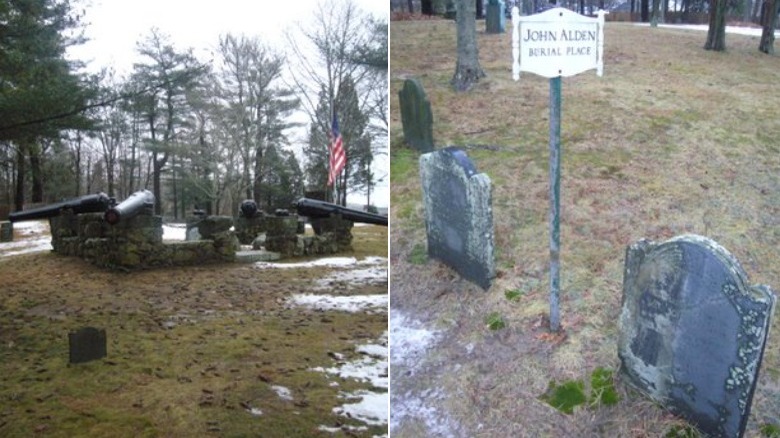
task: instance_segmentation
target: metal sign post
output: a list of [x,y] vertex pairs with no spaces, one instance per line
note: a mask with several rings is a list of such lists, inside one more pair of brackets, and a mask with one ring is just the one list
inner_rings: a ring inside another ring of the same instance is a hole
[[519,80],[521,71],[528,71],[550,79],[550,155],[549,159],[550,177],[550,213],[549,217],[550,235],[550,330],[557,333],[560,329],[559,291],[560,287],[560,171],[561,153],[560,149],[561,97],[561,77],[574,75],[595,68],[599,77],[603,75],[603,32],[605,11],[599,11],[597,18],[589,18],[562,8],[555,8],[532,16],[520,17],[518,8],[514,7],[512,12],[513,30],[512,42],[513,64],[513,80]]

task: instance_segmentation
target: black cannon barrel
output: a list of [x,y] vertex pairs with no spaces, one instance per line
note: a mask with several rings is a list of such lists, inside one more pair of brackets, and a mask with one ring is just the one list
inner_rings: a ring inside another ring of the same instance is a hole
[[355,222],[379,225],[388,226],[388,221],[387,217],[358,210],[351,209],[335,204],[307,198],[302,198],[297,201],[294,204],[298,214],[304,216],[311,218],[319,218],[328,217],[332,214],[339,214],[345,219]]
[[111,204],[111,199],[104,193],[97,193],[83,196],[44,206],[22,211],[13,212],[8,215],[11,222],[16,222],[48,218],[60,215],[61,211],[67,209],[77,214],[82,213],[92,213],[105,211]]
[[252,199],[247,199],[242,201],[239,208],[241,216],[247,218],[253,218],[258,211],[258,207],[256,202]]
[[105,221],[114,226],[123,219],[128,219],[137,215],[146,209],[154,209],[155,196],[148,190],[142,190],[134,193],[129,196],[123,201],[105,211],[104,216]]

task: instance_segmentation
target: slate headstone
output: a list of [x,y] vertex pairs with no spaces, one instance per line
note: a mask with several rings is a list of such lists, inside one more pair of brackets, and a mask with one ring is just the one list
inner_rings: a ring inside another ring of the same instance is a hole
[[494,237],[491,184],[488,176],[478,172],[464,151],[452,146],[438,151],[425,154],[420,157],[420,166],[429,256],[440,260],[457,271],[461,276],[487,290],[495,276]]
[[504,33],[506,25],[505,4],[502,0],[490,0],[487,6],[486,19],[486,33],[491,34],[497,34]]
[[624,374],[630,383],[673,412],[685,418],[707,435],[719,437],[741,437],[745,430],[776,298],[768,286],[749,286],[746,274],[737,261],[728,251],[711,239],[695,235],[682,235],[659,244],[644,239],[627,248],[624,274],[623,297],[618,351]]
[[107,355],[107,348],[106,333],[105,329],[99,329],[92,327],[85,327],[78,330],[68,333],[69,343],[69,362],[73,364],[87,362],[100,359]]
[[13,241],[13,223],[9,221],[0,221],[0,242],[9,242]]
[[417,79],[411,78],[405,80],[403,88],[399,93],[399,105],[401,113],[402,125],[404,136],[404,141],[419,151],[425,153],[434,151],[434,146],[432,129],[433,123],[433,117],[430,102],[427,97],[422,86]]

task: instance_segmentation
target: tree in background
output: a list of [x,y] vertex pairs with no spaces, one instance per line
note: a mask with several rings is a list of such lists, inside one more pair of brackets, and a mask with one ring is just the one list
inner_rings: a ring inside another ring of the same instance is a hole
[[222,57],[222,64],[218,77],[220,96],[224,104],[222,121],[231,140],[231,144],[239,151],[242,159],[242,175],[245,198],[252,199],[261,205],[266,150],[272,147],[281,148],[288,144],[287,130],[298,125],[290,121],[290,115],[300,106],[300,101],[291,89],[281,85],[281,78],[285,62],[282,55],[261,44],[258,40],[234,36],[229,34],[220,38],[220,53]]
[[66,47],[82,42],[79,38],[69,38],[65,36],[66,32],[74,31],[80,26],[79,17],[72,11],[69,3],[52,0],[17,0],[0,3],[0,142],[13,151],[16,175],[14,201],[15,209],[22,210],[25,200],[26,177],[30,176],[32,184],[31,201],[40,203],[44,198],[43,188],[44,140],[58,139],[62,131],[78,128],[85,129],[90,127],[90,120],[82,114],[82,110],[87,104],[93,91],[84,78],[75,72],[77,66],[64,59]]
[[709,21],[709,25],[707,39],[704,47],[705,50],[722,51],[726,51],[725,37],[726,15],[728,5],[727,0],[710,0]]
[[761,15],[760,19],[762,27],[762,35],[759,44],[759,51],[768,54],[774,54],[774,38],[775,26],[778,15],[778,11],[780,3],[776,0],[763,0],[761,8]]
[[[314,24],[308,27],[300,26],[296,32],[287,35],[290,48],[295,57],[295,64],[291,66],[291,75],[310,119],[309,142],[305,148],[307,181],[310,187],[319,190],[325,189],[328,171],[327,158],[333,111],[337,112],[347,156],[347,165],[335,187],[335,201],[345,205],[349,187],[350,175],[356,168],[351,164],[352,154],[364,148],[362,143],[367,137],[369,142],[373,140],[367,131],[367,124],[360,125],[367,117],[353,117],[353,109],[368,117],[377,94],[370,91],[381,87],[387,95],[387,81],[377,80],[376,71],[381,60],[372,63],[356,62],[355,54],[361,53],[362,48],[375,46],[373,42],[378,27],[375,22],[359,11],[351,1],[328,0],[320,3],[314,17]],[[342,103],[350,101],[353,95],[357,99],[356,106],[344,108]]]
[[[133,78],[141,84],[154,85],[138,97],[147,125],[148,136],[144,145],[151,155],[153,193],[155,197],[155,212],[162,215],[162,192],[161,183],[162,173],[170,158],[175,157],[179,131],[187,105],[185,97],[187,91],[193,88],[205,70],[195,59],[190,51],[178,52],[169,41],[168,37],[153,29],[150,35],[143,41],[138,44],[138,52],[151,62],[135,64]],[[174,201],[174,213],[178,209]]]
[[259,206],[270,212],[280,209],[289,209],[296,200],[303,196],[304,190],[304,176],[298,161],[293,152],[271,145],[267,148],[264,170],[262,192],[262,198]]
[[474,0],[456,0],[457,20],[457,60],[455,73],[451,81],[452,85],[456,91],[467,91],[473,87],[485,74],[479,63],[478,47],[476,37],[476,30]]

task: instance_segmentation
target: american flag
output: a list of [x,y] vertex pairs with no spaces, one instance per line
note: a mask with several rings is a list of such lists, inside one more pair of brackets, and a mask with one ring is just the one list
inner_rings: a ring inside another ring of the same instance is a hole
[[332,125],[331,138],[331,143],[329,147],[330,156],[329,161],[330,170],[329,171],[328,186],[333,185],[339,174],[344,168],[346,161],[345,152],[343,146],[342,137],[339,129],[338,120],[335,112],[334,112]]

